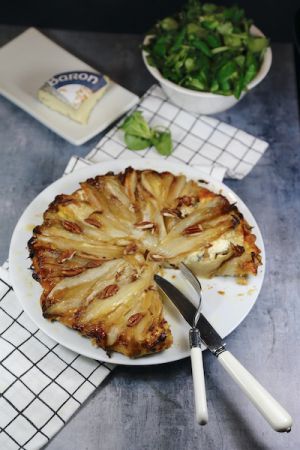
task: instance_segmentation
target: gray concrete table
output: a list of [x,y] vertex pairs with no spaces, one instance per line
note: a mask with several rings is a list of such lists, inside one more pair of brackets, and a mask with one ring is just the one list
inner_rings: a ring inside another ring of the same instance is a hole
[[[292,414],[295,420],[294,428],[290,434],[279,435],[272,430],[228,377],[211,354],[204,354],[209,415],[209,424],[203,428],[195,425],[190,360],[185,360],[167,365],[148,368],[118,367],[48,446],[49,450],[67,449],[108,450],[148,450],[194,449],[213,450],[300,449],[299,418],[300,364],[297,352],[300,345],[300,303],[299,299],[300,255],[300,187],[299,183],[300,139],[292,45],[288,44],[274,44],[274,61],[271,72],[267,79],[232,110],[218,116],[223,120],[267,140],[270,144],[270,148],[254,170],[243,181],[226,181],[248,205],[260,225],[266,246],[267,266],[265,282],[257,303],[245,321],[227,340],[231,349],[241,360]],[[99,136],[80,148],[67,143],[5,99],[0,97],[0,206],[1,216],[0,239],[0,257],[3,262],[7,255],[12,230],[23,209],[47,185],[60,176],[70,156],[74,154],[84,156],[98,140]],[[154,82],[143,67],[138,46],[141,40],[140,36],[45,30],[48,36],[95,67],[101,69],[127,88],[140,95]],[[17,35],[22,29],[2,26],[0,30],[0,46]]]

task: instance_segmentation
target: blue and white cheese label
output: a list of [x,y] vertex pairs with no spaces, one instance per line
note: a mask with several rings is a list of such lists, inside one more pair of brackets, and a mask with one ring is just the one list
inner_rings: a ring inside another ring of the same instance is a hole
[[79,109],[82,103],[94,93],[98,91],[102,88],[107,85],[107,82],[103,75],[99,73],[88,72],[84,71],[73,71],[69,72],[65,72],[54,75],[46,84],[51,88],[53,94],[61,100],[68,104],[75,109]]

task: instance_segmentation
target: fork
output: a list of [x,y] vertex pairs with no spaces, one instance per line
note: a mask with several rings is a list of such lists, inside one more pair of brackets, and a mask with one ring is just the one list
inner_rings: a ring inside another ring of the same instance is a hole
[[197,326],[201,314],[202,288],[200,282],[189,268],[184,263],[180,263],[179,266],[180,271],[192,286],[198,295],[198,306],[194,318],[192,327],[189,333],[189,337],[191,352],[191,358],[193,382],[194,386],[195,404],[197,422],[201,425],[207,424],[208,420],[208,416],[205,384],[202,353],[201,346],[201,337],[200,332]]

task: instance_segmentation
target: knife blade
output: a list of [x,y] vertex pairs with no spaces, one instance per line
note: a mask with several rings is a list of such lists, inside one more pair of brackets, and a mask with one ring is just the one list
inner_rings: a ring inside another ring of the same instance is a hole
[[[154,278],[157,284],[173,303],[182,315],[189,325],[193,326],[193,320],[196,312],[196,308],[186,296],[178,289],[174,285],[164,278],[158,275],[155,275]],[[201,339],[213,354],[217,356],[223,351],[225,350],[225,343],[223,343],[222,339],[217,332],[205,317],[201,312],[201,314],[197,326],[199,328],[201,335]]]
[[[242,364],[235,358],[233,354],[226,349],[221,337],[201,313],[197,326],[201,334],[201,339],[212,353],[216,356],[218,360],[228,374],[237,384],[256,408],[269,423],[274,430],[280,432],[290,432],[293,421],[291,416]],[[164,292],[177,308],[188,323],[192,326],[196,308],[185,295],[170,282],[159,275],[155,275],[155,280],[160,289]]]

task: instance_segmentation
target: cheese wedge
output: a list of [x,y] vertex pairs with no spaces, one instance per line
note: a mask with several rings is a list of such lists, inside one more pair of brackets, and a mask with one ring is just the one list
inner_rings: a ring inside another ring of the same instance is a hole
[[109,78],[98,73],[79,71],[73,71],[56,74],[41,87],[38,92],[38,99],[45,105],[51,109],[60,113],[83,125],[88,123],[90,114],[99,100],[104,94],[109,84]]

